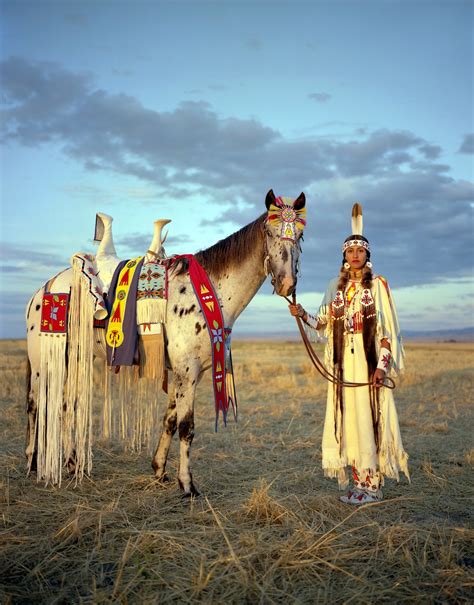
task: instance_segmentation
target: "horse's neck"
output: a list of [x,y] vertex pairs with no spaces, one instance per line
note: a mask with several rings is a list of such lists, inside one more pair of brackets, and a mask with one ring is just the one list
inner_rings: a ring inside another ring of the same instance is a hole
[[259,240],[254,246],[254,250],[240,263],[219,279],[216,285],[217,294],[223,305],[223,314],[226,327],[231,327],[237,318],[247,306],[264,282],[266,277],[263,262],[264,257],[263,248],[263,241]]

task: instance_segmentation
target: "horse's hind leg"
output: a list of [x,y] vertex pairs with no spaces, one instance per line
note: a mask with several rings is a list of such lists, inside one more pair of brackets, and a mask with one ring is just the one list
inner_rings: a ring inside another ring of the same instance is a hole
[[36,401],[33,393],[32,384],[32,374],[30,362],[28,358],[27,363],[27,391],[26,395],[27,413],[26,445],[25,453],[27,460],[27,466],[28,472],[37,470],[36,469]]
[[36,470],[36,425],[37,401],[39,389],[40,363],[40,341],[41,303],[44,289],[42,287],[33,297],[28,306],[26,315],[27,337],[27,347],[28,351],[26,385],[27,390],[26,397],[27,417],[26,446],[25,453],[27,460],[27,471]]
[[40,336],[41,305],[43,288],[35,294],[28,307],[26,316],[27,334],[27,345],[28,351],[26,385],[27,389],[26,398],[27,415],[26,446],[25,453],[27,460],[27,471],[36,470],[36,424],[37,402],[39,389],[40,361]]

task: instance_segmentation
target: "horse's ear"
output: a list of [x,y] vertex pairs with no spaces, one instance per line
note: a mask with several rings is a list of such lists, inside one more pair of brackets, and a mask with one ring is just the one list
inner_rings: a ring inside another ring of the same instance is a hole
[[292,207],[296,210],[300,210],[305,207],[306,200],[305,196],[306,195],[302,192],[299,196],[294,202]]
[[266,195],[265,204],[268,211],[270,209],[270,205],[275,203],[275,197],[274,193],[272,189],[270,189]]

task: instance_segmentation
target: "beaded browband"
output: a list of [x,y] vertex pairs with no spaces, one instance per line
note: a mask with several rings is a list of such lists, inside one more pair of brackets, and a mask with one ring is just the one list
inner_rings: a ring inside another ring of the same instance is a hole
[[342,251],[345,252],[349,247],[354,246],[362,247],[368,251],[370,251],[370,247],[368,242],[364,240],[360,239],[351,239],[349,240],[344,242],[343,246],[342,247]]

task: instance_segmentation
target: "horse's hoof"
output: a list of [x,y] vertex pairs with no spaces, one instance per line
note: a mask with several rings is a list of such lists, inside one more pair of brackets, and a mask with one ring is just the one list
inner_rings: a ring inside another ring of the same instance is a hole
[[37,471],[37,458],[36,451],[35,453],[31,455],[31,458],[27,457],[27,474],[34,473]]
[[170,483],[171,481],[170,477],[165,473],[161,474],[163,475],[157,476],[156,477],[156,481],[160,484],[165,485]]
[[192,490],[194,491],[187,493],[183,493],[181,496],[183,502],[186,502],[196,498],[200,497],[200,493],[196,490]]
[[76,450],[74,449],[70,455],[66,463],[66,467],[69,474],[74,474],[76,470]]
[[196,498],[200,496],[200,492],[197,490],[192,482],[190,486],[189,491],[186,491],[180,479],[178,479],[178,482],[181,489],[184,493],[183,492],[182,497],[183,499],[192,498]]

